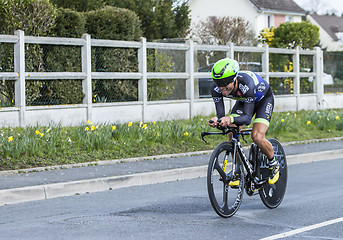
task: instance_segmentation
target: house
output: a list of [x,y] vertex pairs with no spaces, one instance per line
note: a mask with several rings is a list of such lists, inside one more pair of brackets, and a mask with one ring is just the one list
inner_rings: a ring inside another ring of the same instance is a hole
[[322,48],[327,50],[328,51],[343,51],[343,18],[335,15],[321,15],[311,14],[313,15],[308,15],[307,18],[311,23],[316,25],[319,27],[320,39],[320,43]]
[[262,29],[270,27],[278,27],[281,23],[288,22],[302,22],[302,17],[306,17],[306,12],[292,0],[210,0],[212,1],[204,0],[190,0],[188,3],[191,11],[192,27],[201,21],[205,21],[209,17],[223,17],[227,16],[236,17],[241,17],[250,22],[252,29],[257,37]]

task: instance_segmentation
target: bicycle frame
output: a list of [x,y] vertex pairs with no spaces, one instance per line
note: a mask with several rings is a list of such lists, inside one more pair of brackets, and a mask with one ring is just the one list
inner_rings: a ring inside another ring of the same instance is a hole
[[[202,140],[207,143],[205,139],[203,138],[207,135],[225,135],[231,132],[233,136],[231,140],[233,144],[234,148],[234,153],[233,159],[237,159],[235,154],[238,153],[240,158],[241,159],[245,169],[246,169],[249,176],[254,182],[257,188],[258,188],[264,184],[268,181],[268,178],[264,179],[260,179],[254,175],[255,172],[252,165],[244,152],[243,148],[240,142],[240,136],[246,142],[244,138],[245,135],[250,135],[252,129],[247,129],[239,130],[239,127],[230,127],[224,128],[220,126],[216,127],[223,132],[201,132]],[[256,156],[256,161],[257,161],[257,157]],[[257,162],[255,163],[258,164]]]
[[[218,144],[211,154],[208,166],[207,181],[207,186],[209,198],[212,206],[216,213],[222,217],[230,217],[234,215],[241,204],[243,188],[249,197],[258,193],[264,205],[270,209],[278,207],[281,203],[285,194],[287,182],[287,165],[286,156],[283,147],[277,140],[272,138],[268,140],[274,148],[274,155],[279,156],[280,170],[280,178],[273,184],[269,184],[270,172],[266,156],[260,150],[256,144],[251,144],[250,150],[248,158],[241,144],[240,139],[241,137],[245,142],[244,135],[251,135],[252,129],[244,129],[240,130],[239,127],[223,127],[219,125],[216,127],[222,132],[201,132],[202,139],[206,142],[204,138],[207,135],[225,135],[232,132],[232,138],[230,142],[225,141]],[[230,169],[226,169],[229,160],[230,162]]]

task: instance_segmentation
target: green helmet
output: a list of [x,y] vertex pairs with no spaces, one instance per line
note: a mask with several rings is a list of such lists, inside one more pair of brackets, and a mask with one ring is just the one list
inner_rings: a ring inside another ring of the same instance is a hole
[[237,74],[239,70],[239,65],[237,61],[232,59],[226,58],[220,60],[215,63],[212,69],[212,78],[217,87],[225,87],[232,82],[235,81]]

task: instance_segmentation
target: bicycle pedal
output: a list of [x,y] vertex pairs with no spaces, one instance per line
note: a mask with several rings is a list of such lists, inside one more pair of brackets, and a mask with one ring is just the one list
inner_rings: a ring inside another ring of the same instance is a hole
[[255,186],[254,182],[251,181],[251,183],[250,188],[252,192],[256,192],[256,191],[260,190],[260,186],[259,188],[255,188]]

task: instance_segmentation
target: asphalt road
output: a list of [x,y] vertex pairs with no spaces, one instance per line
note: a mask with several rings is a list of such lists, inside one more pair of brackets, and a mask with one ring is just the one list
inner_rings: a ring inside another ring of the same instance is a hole
[[236,215],[228,219],[221,218],[213,211],[207,196],[206,179],[202,178],[126,188],[103,192],[9,205],[0,206],[0,239],[8,240],[13,239],[113,239],[196,239],[260,239],[273,236],[268,239],[278,239],[283,232],[286,239],[343,239],[343,190],[340,179],[343,167],[343,159],[289,165],[288,187],[283,203],[276,209],[271,210],[266,208],[257,196],[249,197],[245,194],[243,198],[243,202]]

